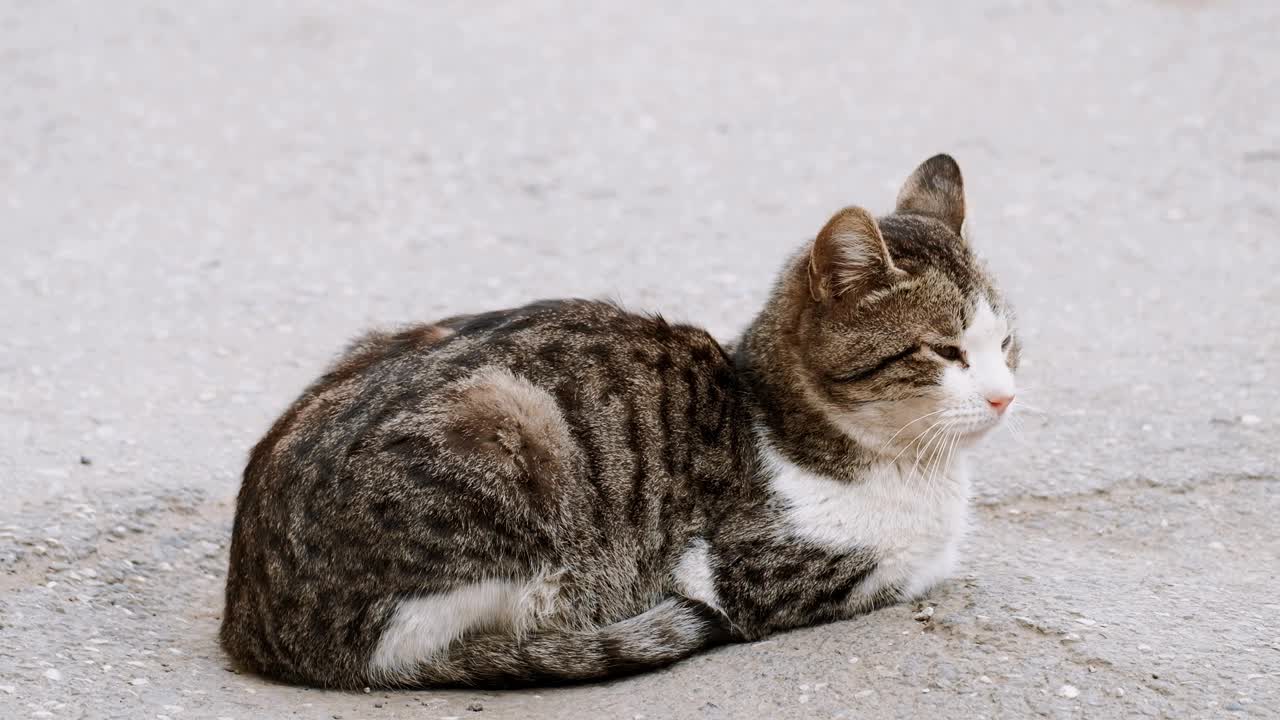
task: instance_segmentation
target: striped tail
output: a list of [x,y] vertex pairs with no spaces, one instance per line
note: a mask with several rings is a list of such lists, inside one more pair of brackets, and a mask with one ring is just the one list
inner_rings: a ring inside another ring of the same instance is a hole
[[603,627],[580,629],[538,629],[521,636],[492,634],[470,636],[452,644],[444,654],[421,663],[395,685],[418,687],[448,685],[507,687],[592,681],[664,667],[732,638],[731,628],[726,618],[699,601],[672,597],[640,615]]

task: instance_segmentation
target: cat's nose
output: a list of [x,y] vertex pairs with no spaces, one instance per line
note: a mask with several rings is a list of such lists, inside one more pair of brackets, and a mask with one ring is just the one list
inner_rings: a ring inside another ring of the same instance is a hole
[[1010,394],[996,395],[986,397],[988,402],[993,409],[999,414],[1003,414],[1014,400],[1014,395]]

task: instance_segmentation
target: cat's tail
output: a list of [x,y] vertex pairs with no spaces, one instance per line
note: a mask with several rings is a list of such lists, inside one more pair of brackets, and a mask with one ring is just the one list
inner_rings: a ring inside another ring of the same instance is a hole
[[379,684],[407,687],[454,685],[503,687],[592,681],[664,667],[704,649],[733,639],[729,620],[703,603],[683,598],[670,598],[641,614],[607,626],[581,629],[538,628],[523,635],[474,635],[453,643],[445,652],[421,661],[415,668],[396,677],[383,676],[372,679]]

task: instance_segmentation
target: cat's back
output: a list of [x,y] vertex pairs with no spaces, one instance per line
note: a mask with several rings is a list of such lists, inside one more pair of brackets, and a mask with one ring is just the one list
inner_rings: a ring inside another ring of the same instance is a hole
[[731,360],[717,341],[701,328],[669,323],[659,315],[632,313],[610,302],[571,299],[538,301],[521,307],[453,317],[392,332],[373,331],[354,341],[332,366],[296,400],[255,447],[249,467],[262,464],[286,445],[298,447],[293,460],[306,461],[322,450],[352,449],[371,426],[398,412],[420,409],[443,389],[484,371],[504,370],[554,395],[562,410],[571,413],[594,401],[609,400],[624,392],[657,393],[671,374],[683,380],[702,380],[716,392],[733,384]]

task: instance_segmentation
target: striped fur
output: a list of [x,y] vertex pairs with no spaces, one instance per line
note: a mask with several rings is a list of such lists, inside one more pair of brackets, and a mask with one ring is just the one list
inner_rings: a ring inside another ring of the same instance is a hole
[[841,618],[923,591],[948,572],[962,531],[968,481],[955,457],[998,420],[981,393],[1011,391],[1018,350],[1009,310],[957,231],[963,220],[962,184],[954,162],[942,155],[923,164],[904,187],[897,212],[878,219],[855,207],[840,212],[784,268],[766,305],[730,352],[704,331],[592,300],[554,300],[369,335],[358,341],[280,417],[251,453],[237,503],[221,641],[240,666],[287,681],[328,687],[466,685],[504,686],[593,680],[660,667],[712,646]]

